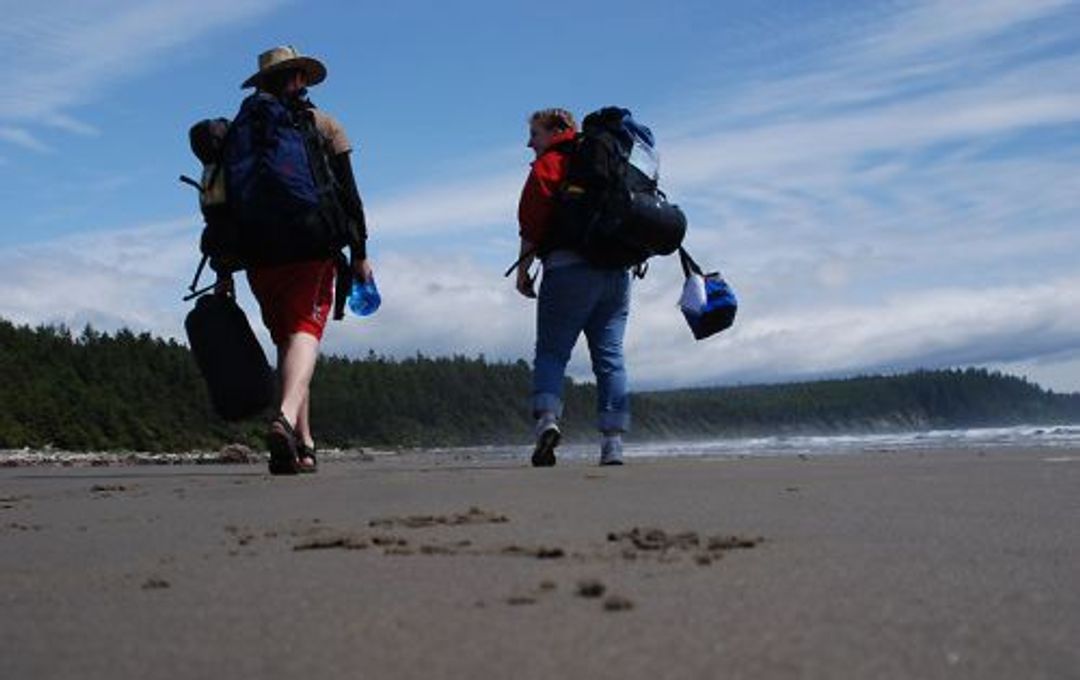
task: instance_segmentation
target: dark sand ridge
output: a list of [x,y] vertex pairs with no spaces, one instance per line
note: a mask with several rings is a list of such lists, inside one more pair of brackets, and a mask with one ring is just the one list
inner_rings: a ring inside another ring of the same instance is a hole
[[107,678],[482,677],[1080,678],[1080,451],[1035,451],[953,452],[784,459],[638,461],[616,471],[578,464],[536,471],[515,463],[462,463],[449,457],[409,456],[327,465],[317,476],[272,480],[257,466],[0,470],[1,678]]

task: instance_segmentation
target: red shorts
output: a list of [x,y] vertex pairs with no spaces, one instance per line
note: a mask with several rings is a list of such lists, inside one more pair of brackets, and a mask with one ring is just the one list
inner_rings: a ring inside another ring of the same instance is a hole
[[260,306],[262,318],[275,344],[281,346],[290,335],[297,333],[307,333],[321,340],[331,310],[336,269],[334,259],[329,259],[268,266],[248,268],[248,278],[251,289]]

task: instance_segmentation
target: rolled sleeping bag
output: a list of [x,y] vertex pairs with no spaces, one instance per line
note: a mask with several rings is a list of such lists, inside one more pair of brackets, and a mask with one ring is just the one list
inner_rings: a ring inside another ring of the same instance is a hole
[[657,255],[668,255],[674,253],[680,246],[684,240],[687,228],[687,218],[678,206],[667,201],[661,192],[632,192],[624,221],[632,240],[650,253]]

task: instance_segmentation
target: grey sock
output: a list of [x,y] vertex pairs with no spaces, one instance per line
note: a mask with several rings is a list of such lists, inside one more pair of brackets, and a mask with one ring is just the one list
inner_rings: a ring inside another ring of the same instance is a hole
[[553,428],[558,428],[558,419],[554,413],[545,411],[541,413],[537,419],[535,427],[535,436],[538,437],[547,430]]
[[604,433],[601,443],[601,448],[600,465],[621,464],[623,459],[623,446],[621,433]]

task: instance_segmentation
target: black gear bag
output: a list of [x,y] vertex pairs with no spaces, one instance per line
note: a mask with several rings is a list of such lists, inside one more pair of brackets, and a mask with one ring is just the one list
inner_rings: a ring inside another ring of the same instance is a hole
[[206,382],[214,411],[225,420],[234,421],[256,416],[271,406],[275,398],[276,383],[273,371],[244,313],[231,295],[215,293],[201,296],[185,320],[185,328],[193,356],[200,371]]

